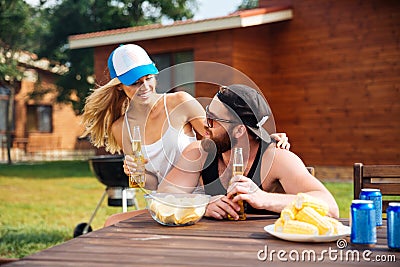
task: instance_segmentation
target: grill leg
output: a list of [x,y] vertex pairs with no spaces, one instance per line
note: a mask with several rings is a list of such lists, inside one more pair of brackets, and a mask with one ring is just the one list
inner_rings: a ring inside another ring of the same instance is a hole
[[128,189],[124,188],[122,190],[122,212],[125,212],[123,213],[127,212],[127,200],[128,202],[127,197],[126,190]]
[[127,208],[128,202],[127,193],[126,191],[128,190],[133,192],[133,203],[135,207],[135,209],[138,209],[138,202],[136,196],[136,189],[134,188],[123,188],[122,191],[122,212],[127,212]]
[[135,188],[133,199],[134,205],[136,210],[140,209],[139,208],[138,201],[136,197],[136,190]]
[[86,234],[87,233],[90,226],[99,208],[104,200],[105,197],[107,193],[106,190],[105,190],[102,196],[95,209],[95,210],[91,216],[91,217],[88,223],[85,227],[83,231],[83,234]]

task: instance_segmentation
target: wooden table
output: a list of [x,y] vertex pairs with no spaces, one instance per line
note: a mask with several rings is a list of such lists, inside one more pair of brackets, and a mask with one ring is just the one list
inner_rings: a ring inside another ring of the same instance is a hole
[[[269,266],[274,265],[283,266],[289,264],[296,266],[312,265],[317,266],[323,265],[346,266],[350,265],[367,266],[399,266],[400,258],[400,252],[390,251],[387,246],[385,226],[378,229],[378,242],[373,248],[363,247],[355,247],[350,244],[343,250],[338,249],[336,242],[320,243],[300,243],[281,240],[270,235],[263,230],[264,226],[274,223],[277,217],[265,216],[249,216],[248,221],[220,221],[208,219],[203,219],[195,225],[183,227],[169,227],[158,225],[147,212],[109,227],[92,232],[27,257],[6,266]],[[316,260],[292,260],[289,254],[295,256],[297,251],[300,255],[305,251],[312,250],[316,253]],[[323,262],[319,258],[323,250],[332,251],[331,258],[324,252]],[[350,253],[346,262],[346,252],[358,253],[360,257],[359,261]],[[368,254],[369,262],[362,259],[362,252]],[[378,262],[377,258],[391,260],[392,262]],[[280,252],[280,257],[288,261],[282,261],[277,257]],[[272,250],[276,251],[271,256]],[[391,258],[395,257],[396,262]],[[347,220],[342,221],[347,224]],[[341,260],[340,253],[343,255]]]

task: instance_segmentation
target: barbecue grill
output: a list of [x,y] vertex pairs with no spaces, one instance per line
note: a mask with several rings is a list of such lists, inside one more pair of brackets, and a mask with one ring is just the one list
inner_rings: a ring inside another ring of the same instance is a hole
[[102,155],[89,158],[89,165],[92,172],[100,182],[106,186],[106,188],[91,217],[88,223],[81,223],[76,226],[74,230],[74,237],[91,232],[92,230],[91,224],[106,195],[108,195],[108,206],[122,206],[123,212],[126,212],[128,206],[133,206],[138,207],[137,201],[135,197],[135,189],[129,188],[128,177],[123,170],[123,163],[124,155]]

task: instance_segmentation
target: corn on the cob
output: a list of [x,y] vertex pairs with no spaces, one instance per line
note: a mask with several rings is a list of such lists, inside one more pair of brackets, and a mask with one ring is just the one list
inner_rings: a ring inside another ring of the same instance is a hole
[[274,231],[277,232],[283,232],[284,221],[280,218],[279,218],[275,221],[274,226]]
[[299,210],[305,207],[310,207],[314,209],[320,214],[324,216],[328,213],[329,207],[327,203],[321,200],[307,194],[303,193],[298,193],[295,202],[295,207]]
[[330,222],[332,224],[333,228],[333,234],[337,234],[339,233],[339,229],[344,226],[343,225],[340,221],[339,221],[331,217],[327,216],[323,217]]
[[333,227],[331,223],[323,216],[317,212],[317,211],[310,207],[305,207],[299,211],[296,216],[296,220],[309,223],[316,226],[318,229],[320,235],[329,235],[333,234]]
[[283,227],[283,233],[294,234],[314,235],[318,235],[318,228],[315,226],[309,223],[295,220],[288,220],[290,221],[286,221]]
[[293,220],[295,219],[295,215],[297,214],[297,209],[293,206],[295,205],[288,205],[288,206],[284,208],[281,212],[280,218],[284,221]]

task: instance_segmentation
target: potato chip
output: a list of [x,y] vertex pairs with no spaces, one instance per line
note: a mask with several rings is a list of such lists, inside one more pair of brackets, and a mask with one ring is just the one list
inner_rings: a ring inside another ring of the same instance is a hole
[[187,216],[181,219],[178,223],[179,224],[185,224],[197,221],[199,218],[199,216],[193,214],[188,216]]
[[188,222],[188,219],[186,218],[193,218],[195,219],[199,217],[196,213],[195,215],[195,209],[193,208],[179,208],[176,210],[175,217],[178,224],[183,224]]
[[165,204],[161,203],[160,202],[157,206],[157,209],[156,214],[159,219],[165,223],[173,223],[175,220],[175,215],[174,217],[175,212],[175,208]]

